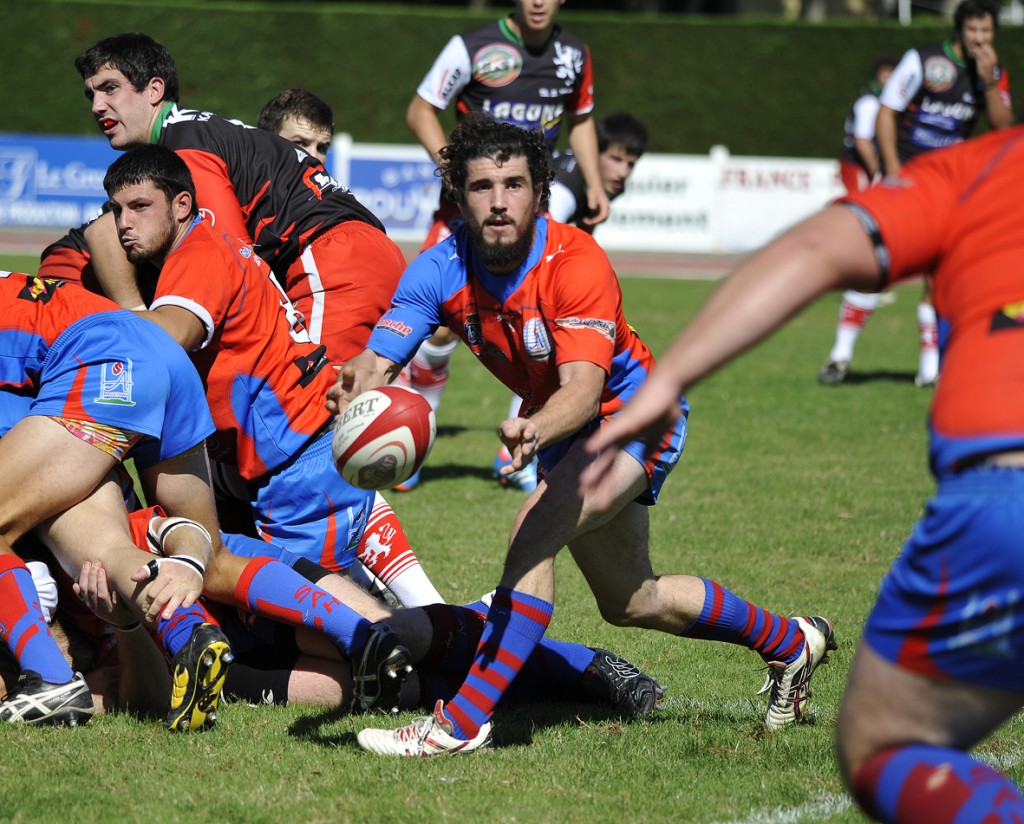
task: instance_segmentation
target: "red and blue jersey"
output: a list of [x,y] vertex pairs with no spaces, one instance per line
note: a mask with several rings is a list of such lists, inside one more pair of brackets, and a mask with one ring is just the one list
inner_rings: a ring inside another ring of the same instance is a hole
[[932,472],[941,477],[991,453],[1024,448],[1024,280],[1021,276],[1024,226],[1020,194],[1024,185],[1024,127],[1013,127],[919,156],[902,168],[900,176],[845,199],[867,213],[863,220],[880,234],[879,249],[887,283],[928,270],[934,273],[933,301],[938,315],[942,371],[930,415]]
[[183,308],[195,314],[205,327],[205,338],[191,356],[202,378],[217,431],[214,441],[209,442],[210,457],[237,466],[243,479],[257,479],[292,459],[331,420],[324,404],[327,390],[334,382],[335,374],[324,354],[324,348],[309,342],[303,328],[288,320],[288,300],[272,278],[268,265],[244,241],[212,230],[204,221],[195,221],[186,236],[168,256],[157,281],[156,294],[151,310],[167,305]]
[[612,415],[634,394],[655,362],[648,348],[624,318],[620,285],[605,253],[587,232],[540,217],[537,221],[536,236],[528,257],[516,272],[500,276],[490,273],[477,261],[464,225],[445,241],[419,255],[403,274],[390,309],[376,325],[367,347],[394,362],[405,363],[438,325],[447,326],[463,339],[480,362],[524,401],[521,413],[527,416],[544,404],[559,387],[558,365],[583,360],[598,365],[608,374],[600,402],[600,417]]

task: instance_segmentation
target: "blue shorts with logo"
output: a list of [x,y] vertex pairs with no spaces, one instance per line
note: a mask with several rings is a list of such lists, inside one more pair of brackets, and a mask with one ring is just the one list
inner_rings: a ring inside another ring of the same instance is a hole
[[[688,406],[684,398],[680,400],[685,411],[671,430],[664,435],[655,452],[648,456],[646,444],[641,440],[630,441],[623,447],[624,451],[638,461],[644,469],[649,479],[649,489],[635,500],[639,503],[652,506],[656,503],[662,487],[669,474],[679,461],[685,444],[687,432]],[[550,471],[565,455],[572,444],[580,438],[586,438],[604,422],[614,417],[613,415],[592,422],[574,434],[537,452],[538,464],[543,471]]]
[[195,368],[180,345],[156,324],[126,311],[110,311],[87,316],[68,326],[50,346],[40,371],[38,392],[29,404],[20,395],[3,399],[6,411],[0,418],[8,430],[21,416],[42,415],[96,423],[148,436],[131,454],[141,466],[149,466],[182,453],[201,443],[215,431],[202,384]]
[[941,480],[935,494],[882,584],[879,597],[865,627],[865,641],[879,655],[902,668],[937,679],[952,679],[989,687],[1024,692],[1024,469],[977,467]]
[[257,527],[265,541],[260,552],[257,541],[231,550],[248,556],[269,555],[291,565],[300,556],[333,571],[346,569],[353,563],[372,508],[376,492],[359,489],[343,481],[334,464],[331,444],[333,431],[329,429],[309,443],[292,461],[258,482],[248,485]]

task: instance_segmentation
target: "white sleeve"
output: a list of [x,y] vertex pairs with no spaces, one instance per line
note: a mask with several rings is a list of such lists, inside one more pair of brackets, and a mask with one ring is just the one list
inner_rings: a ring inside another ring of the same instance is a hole
[[853,109],[854,120],[853,127],[853,138],[873,139],[875,135],[875,125],[880,105],[878,97],[872,94],[865,94],[855,102]]
[[923,68],[919,52],[915,48],[906,52],[886,83],[880,96],[880,103],[896,111],[905,111],[908,105],[920,88],[923,81]]
[[190,351],[199,351],[209,345],[216,330],[216,326],[209,310],[204,306],[196,301],[186,297],[173,295],[167,295],[156,298],[151,304],[148,310],[152,311],[162,306],[172,306],[186,310],[195,315],[204,327],[205,337]]
[[446,109],[451,101],[468,85],[472,76],[472,68],[469,54],[461,35],[455,35],[447,44],[435,61],[432,67],[417,89],[417,95],[439,109]]
[[576,199],[571,190],[563,184],[553,181],[550,185],[549,207],[548,212],[551,219],[560,223],[566,223],[576,211],[577,205]]

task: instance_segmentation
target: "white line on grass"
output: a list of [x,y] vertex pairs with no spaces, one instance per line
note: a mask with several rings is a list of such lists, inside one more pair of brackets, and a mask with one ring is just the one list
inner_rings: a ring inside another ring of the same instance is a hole
[[[826,821],[847,811],[854,805],[849,796],[830,793],[795,807],[783,807],[765,808],[753,812],[747,817],[726,822],[714,822],[714,824],[797,824],[804,821]],[[1006,753],[990,756],[978,755],[978,759],[1000,770],[1005,770],[1018,766],[1024,759],[1024,748],[1017,748]]]
[[795,807],[783,807],[765,808],[751,813],[748,817],[728,822],[715,822],[715,824],[797,824],[804,821],[824,821],[839,815],[851,808],[852,802],[850,798],[844,795],[829,794]]

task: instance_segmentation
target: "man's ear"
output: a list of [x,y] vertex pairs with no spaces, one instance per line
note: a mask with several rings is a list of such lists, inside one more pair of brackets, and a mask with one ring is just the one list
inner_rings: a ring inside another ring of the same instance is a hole
[[150,104],[154,106],[160,106],[164,101],[165,85],[164,79],[159,77],[151,77],[147,84],[146,90]]
[[193,198],[189,192],[183,191],[174,196],[172,200],[172,210],[176,220],[180,222],[185,222],[190,221],[190,216],[193,206]]

